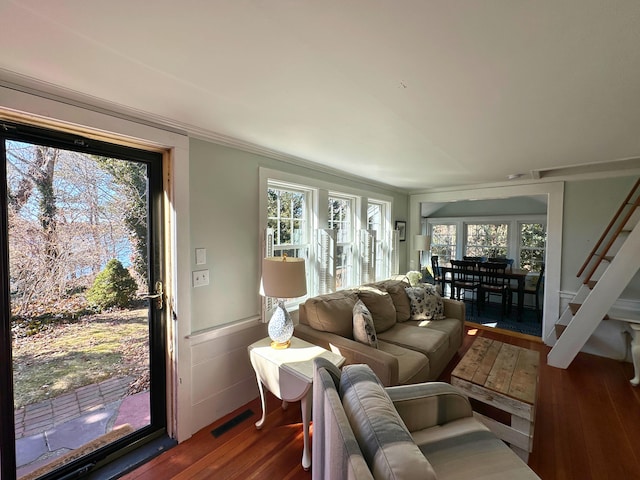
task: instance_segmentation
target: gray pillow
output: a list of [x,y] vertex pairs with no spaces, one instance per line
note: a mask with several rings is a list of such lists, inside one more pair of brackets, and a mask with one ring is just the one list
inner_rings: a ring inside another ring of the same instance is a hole
[[358,300],[353,308],[353,336],[355,340],[359,342],[377,349],[378,347],[378,341],[373,320],[370,312],[362,300]]

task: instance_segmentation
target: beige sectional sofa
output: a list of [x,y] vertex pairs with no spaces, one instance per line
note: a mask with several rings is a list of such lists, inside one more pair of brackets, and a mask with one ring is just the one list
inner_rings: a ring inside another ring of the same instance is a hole
[[[295,336],[338,353],[347,359],[345,364],[368,364],[385,386],[416,383],[437,379],[462,344],[464,332],[465,307],[463,302],[443,298],[444,317],[436,320],[412,320],[411,301],[405,289],[409,284],[404,280],[387,280],[352,289],[310,298],[299,307],[299,323],[295,328]],[[377,337],[377,348],[353,339],[353,308],[358,299],[362,300],[371,312]]]
[[377,478],[401,480],[405,479],[452,480],[472,479],[477,480],[534,480],[539,478],[511,449],[474,417],[468,399],[447,383],[433,382],[384,388],[370,368],[365,365],[352,365],[344,367],[342,372],[327,360],[316,358],[314,367],[313,406],[312,480],[361,480]]

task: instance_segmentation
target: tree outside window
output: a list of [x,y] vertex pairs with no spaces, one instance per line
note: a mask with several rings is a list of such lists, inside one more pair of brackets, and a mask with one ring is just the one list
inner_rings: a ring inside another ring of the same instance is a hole
[[268,214],[267,227],[273,229],[274,235],[274,255],[306,258],[309,245],[307,229],[308,224],[307,203],[307,196],[306,192],[281,188],[269,187],[267,207]]
[[545,225],[538,223],[520,223],[520,249],[519,268],[533,272],[537,272],[541,271],[541,267],[544,262],[546,245],[546,230]]
[[353,199],[344,197],[333,196],[329,196],[328,202],[329,214],[329,228],[336,231],[336,289],[346,288],[352,285],[353,281],[353,257],[352,253],[353,231]]
[[431,227],[431,256],[438,256],[439,263],[442,264],[449,263],[451,259],[455,259],[457,236],[455,224],[433,224]]
[[466,224],[466,233],[465,256],[480,257],[506,257],[508,253],[508,224]]

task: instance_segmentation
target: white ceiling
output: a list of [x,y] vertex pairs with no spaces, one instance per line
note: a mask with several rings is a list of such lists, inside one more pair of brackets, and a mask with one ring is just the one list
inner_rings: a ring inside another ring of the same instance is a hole
[[413,190],[504,181],[509,174],[588,164],[640,157],[640,0],[486,0],[482,1],[408,0],[181,0],[113,0],[102,2],[79,0],[0,0],[0,78],[32,79],[57,87],[68,96],[80,95],[163,122],[171,123],[202,137],[221,138],[319,164],[402,188]]

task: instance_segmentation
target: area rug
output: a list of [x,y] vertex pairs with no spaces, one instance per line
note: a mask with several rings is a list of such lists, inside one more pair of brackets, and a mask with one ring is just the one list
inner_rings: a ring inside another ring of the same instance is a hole
[[466,322],[475,323],[490,327],[498,328],[512,331],[524,334],[540,337],[542,336],[542,324],[538,320],[535,310],[525,308],[523,314],[522,320],[518,322],[516,308],[512,309],[510,317],[505,315],[502,319],[500,313],[501,305],[493,303],[486,304],[484,309],[480,312],[476,312],[475,305],[472,313],[470,302],[466,306],[467,315]]
[[128,424],[124,424],[86,444],[80,448],[74,450],[33,471],[20,477],[19,480],[34,480],[60,467],[111,443],[125,436],[134,431],[133,427]]

